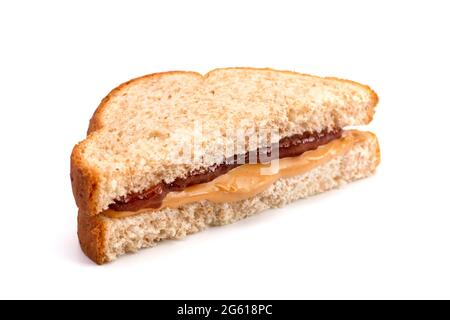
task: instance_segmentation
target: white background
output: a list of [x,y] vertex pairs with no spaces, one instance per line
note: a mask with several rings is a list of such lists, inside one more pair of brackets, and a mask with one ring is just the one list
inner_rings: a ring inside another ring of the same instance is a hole
[[[450,298],[449,122],[450,26],[448,1],[309,1],[229,1],[216,1],[1,1],[0,6],[0,72],[1,152],[0,179],[1,209],[0,232],[0,298]],[[69,158],[73,145],[84,138],[89,118],[102,98],[115,86],[131,78],[153,72],[182,69],[203,72],[225,66],[271,67],[321,75],[347,78],[371,85],[380,95],[380,104],[370,129],[378,134],[382,149],[382,162],[376,176],[278,210],[272,210],[230,226],[214,228],[181,241],[171,241],[100,267],[85,258],[79,248],[76,233],[76,207],[72,196],[69,175]]]

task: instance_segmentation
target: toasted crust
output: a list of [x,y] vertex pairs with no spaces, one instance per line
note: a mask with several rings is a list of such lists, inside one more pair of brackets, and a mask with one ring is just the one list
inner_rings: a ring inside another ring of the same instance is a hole
[[[199,73],[186,71],[176,71],[157,73],[148,75],[127,81],[111,91],[102,101],[91,119],[88,131],[88,138],[76,146],[73,150],[71,158],[71,176],[73,192],[77,205],[80,209],[88,215],[95,215],[100,213],[105,205],[105,201],[102,202],[100,198],[105,195],[100,194],[100,185],[106,181],[97,169],[89,164],[83,154],[86,148],[87,142],[94,137],[104,126],[105,111],[106,111],[112,98],[121,93],[124,89],[129,87],[141,80],[153,78],[156,79],[161,78],[167,75],[190,75],[197,78],[207,78],[212,74],[220,70],[243,70],[266,71],[271,71],[308,77],[315,79],[320,78],[314,76],[288,71],[279,71],[267,68],[226,68],[212,70],[203,76]],[[348,80],[328,77],[323,79],[335,80],[344,83],[350,83],[360,88],[370,95],[369,103],[370,107],[363,122],[368,123],[373,118],[375,107],[378,102],[378,97],[375,92],[367,86]]]

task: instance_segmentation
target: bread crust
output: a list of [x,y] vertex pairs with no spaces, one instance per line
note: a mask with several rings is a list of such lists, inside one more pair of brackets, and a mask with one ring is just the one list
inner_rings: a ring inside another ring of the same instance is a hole
[[[330,79],[353,84],[362,88],[366,91],[370,93],[370,110],[367,115],[366,123],[371,121],[375,111],[375,107],[379,100],[377,95],[370,87],[350,80],[346,80],[333,77],[318,77],[286,70],[282,71],[269,68],[258,68],[241,67],[237,68],[221,68],[212,70],[202,76],[200,73],[189,71],[172,71],[149,74],[128,81],[120,85],[114,89],[103,99],[90,120],[89,128],[87,133],[88,137],[95,135],[97,131],[101,130],[104,126],[103,119],[103,115],[111,98],[120,93],[121,90],[134,83],[143,79],[154,78],[159,78],[167,75],[186,74],[205,79],[214,72],[220,70],[242,70],[269,71],[310,77],[315,78]],[[85,147],[86,139],[74,147],[71,157],[71,178],[74,197],[78,208],[83,211],[87,215],[94,215],[99,214],[98,210],[99,206],[99,190],[97,187],[100,183],[100,173],[94,168],[88,165],[83,158],[83,154]]]
[[86,214],[83,210],[79,210],[78,217],[78,236],[80,245],[82,250],[88,257],[99,265],[107,262],[105,251],[105,242],[106,226],[101,216],[94,216]]
[[99,192],[97,188],[99,175],[94,169],[86,165],[82,158],[82,155],[84,146],[84,142],[81,142],[74,147],[71,157],[70,175],[73,194],[78,208],[84,212],[94,213],[97,205],[97,197]]

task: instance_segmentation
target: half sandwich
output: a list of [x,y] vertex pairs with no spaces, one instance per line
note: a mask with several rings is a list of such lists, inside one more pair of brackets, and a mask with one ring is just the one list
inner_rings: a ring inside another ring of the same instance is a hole
[[194,72],[170,72],[148,75],[122,84],[104,98],[91,120],[87,138],[75,146],[71,158],[71,177],[74,196],[78,207],[78,234],[81,247],[85,254],[98,264],[109,262],[126,253],[153,246],[161,240],[179,238],[214,225],[228,224],[269,208],[279,207],[295,200],[313,195],[373,174],[380,160],[378,141],[373,133],[343,129],[348,126],[365,125],[371,121],[379,97],[368,87],[351,81],[332,78],[324,78],[290,72],[267,69],[231,68],[214,70],[203,76]]

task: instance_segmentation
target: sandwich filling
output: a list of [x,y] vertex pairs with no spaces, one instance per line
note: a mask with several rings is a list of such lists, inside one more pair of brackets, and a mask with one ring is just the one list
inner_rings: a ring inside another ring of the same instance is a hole
[[[230,160],[203,170],[192,172],[186,177],[177,179],[170,184],[162,182],[140,193],[132,194],[115,201],[104,214],[110,217],[118,218],[133,215],[149,209],[158,209],[164,207],[177,207],[187,203],[204,200],[209,200],[215,202],[225,202],[238,201],[252,196],[262,191],[279,178],[301,174],[329,160],[333,157],[345,151],[366,134],[358,131],[347,131],[343,134],[341,129],[330,131],[293,136],[281,139],[279,143],[279,151],[278,162],[277,170],[272,172],[271,162],[264,162],[258,156],[257,163],[253,164],[248,163],[249,154],[239,155]],[[246,159],[243,165],[238,161],[239,157]],[[271,150],[267,150],[267,154],[270,154]],[[260,173],[265,169],[265,174]]]

